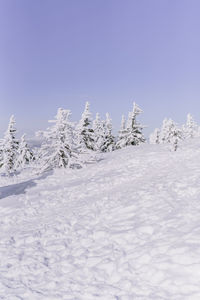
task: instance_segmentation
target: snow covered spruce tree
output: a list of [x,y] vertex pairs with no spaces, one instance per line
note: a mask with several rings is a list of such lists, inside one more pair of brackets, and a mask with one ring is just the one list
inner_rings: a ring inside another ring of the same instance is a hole
[[182,138],[182,132],[176,125],[175,123],[174,126],[171,127],[171,141],[170,139],[171,146],[171,150],[173,151],[177,151],[179,143],[179,142]]
[[104,124],[102,120],[100,118],[99,113],[96,113],[96,118],[94,119],[92,128],[94,133],[93,140],[94,138],[94,150],[97,151],[101,152],[103,150],[101,150],[104,143]]
[[171,131],[171,129],[170,129],[173,123],[174,122],[170,119],[165,118],[162,123],[161,129],[160,132],[160,143],[170,143]]
[[66,110],[59,108],[56,115],[55,120],[51,120],[48,122],[53,123],[53,126],[48,128],[46,132],[42,133],[45,140],[41,148],[41,152],[40,159],[42,167],[42,171],[44,171],[56,168],[67,168],[65,167],[74,168],[80,168],[82,165],[79,159],[78,152],[77,148],[74,143],[73,130],[73,123],[69,119],[71,114],[70,110]]
[[105,152],[110,152],[114,150],[115,148],[115,138],[112,133],[112,121],[109,115],[109,113],[106,113],[105,128],[105,138],[104,145],[102,151]]
[[160,134],[160,143],[167,143],[171,144],[171,149],[175,151],[177,150],[179,141],[182,139],[183,135],[181,130],[180,130],[172,119],[166,119],[166,117],[163,121],[163,122]]
[[198,126],[194,120],[191,114],[190,113],[188,114],[187,115],[186,125],[185,123],[182,128],[183,128],[183,136],[185,139],[189,138],[193,138],[198,136],[199,134],[199,130]]
[[17,158],[19,143],[16,137],[15,119],[13,115],[12,115],[10,119],[7,131],[5,133],[4,138],[2,142],[2,152],[1,150],[2,156],[1,165],[2,171],[9,175],[15,171],[15,169]]
[[81,152],[86,152],[89,150],[95,150],[94,142],[95,140],[94,135],[94,131],[92,127],[92,120],[90,111],[89,106],[89,102],[86,102],[84,111],[80,120],[76,127],[76,135],[77,143],[79,146]]
[[114,136],[112,134],[112,122],[108,113],[106,113],[106,120],[101,120],[98,113],[96,114],[96,118],[93,122],[94,140],[94,150],[101,152],[110,152],[114,150],[115,142]]
[[118,149],[122,148],[126,146],[126,133],[127,135],[126,122],[125,117],[123,114],[122,116],[120,129],[118,135],[118,140],[116,144],[116,149]]
[[17,158],[15,166],[17,167],[15,168],[22,168],[26,166],[24,165],[27,165],[35,160],[34,154],[33,153],[28,146],[28,145],[25,138],[26,134],[22,135],[19,145],[18,149],[17,153],[18,152]]
[[143,131],[144,126],[143,126],[137,122],[137,116],[143,112],[135,102],[133,104],[133,108],[132,112],[129,112],[128,116],[128,120],[126,126],[123,118],[122,121],[121,128],[120,130],[116,147],[118,149],[131,145],[138,145],[141,143],[145,142],[145,139],[142,131]]
[[153,133],[150,134],[149,139],[149,143],[152,144],[159,144],[160,142],[160,129],[156,128]]

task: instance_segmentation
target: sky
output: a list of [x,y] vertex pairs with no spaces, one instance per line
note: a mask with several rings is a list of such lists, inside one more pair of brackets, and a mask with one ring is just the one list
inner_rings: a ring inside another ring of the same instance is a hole
[[196,121],[200,123],[200,20],[199,16],[200,0],[22,0],[0,0],[0,135],[6,130],[10,115],[15,114],[17,130],[30,134],[40,129],[45,129],[48,125],[47,121],[55,116],[59,107],[70,109],[72,113],[72,120],[77,121],[80,117],[86,101],[89,101],[93,117],[98,111],[103,118],[106,112],[110,113],[115,131],[119,129],[122,114],[126,115],[132,108],[133,100],[144,110],[139,121],[148,126],[145,133],[149,133],[156,127],[160,127],[162,120],[166,117],[174,119],[179,124],[184,123],[188,112],[192,114]]

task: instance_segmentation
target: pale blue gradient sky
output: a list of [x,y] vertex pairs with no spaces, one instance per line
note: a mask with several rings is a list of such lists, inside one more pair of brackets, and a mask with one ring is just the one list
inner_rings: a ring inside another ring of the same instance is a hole
[[127,113],[131,108],[134,99],[144,111],[141,121],[149,126],[148,132],[160,124],[164,117],[170,117],[180,123],[184,122],[187,113],[191,112],[200,124],[200,0],[0,0],[0,134],[6,129],[10,114],[15,114],[18,130],[27,132],[47,127],[47,119],[52,119],[58,107],[68,108],[72,110],[72,119],[77,121],[83,109],[86,99],[91,103],[91,109],[94,114],[98,112],[102,115],[108,111],[111,115],[116,131],[120,125],[121,113]]

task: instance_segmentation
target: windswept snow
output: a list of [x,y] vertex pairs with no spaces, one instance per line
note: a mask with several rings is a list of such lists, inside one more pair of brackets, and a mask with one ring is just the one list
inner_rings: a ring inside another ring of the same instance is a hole
[[8,181],[5,185],[0,187],[0,222],[1,226],[0,253],[0,299],[13,300],[21,299],[26,300],[88,300],[93,299],[112,300],[155,300],[159,299],[174,300],[200,300],[200,294],[200,139],[196,139],[180,146],[177,152],[170,152],[167,145],[144,145],[116,151],[102,156],[103,160],[80,170],[58,170],[44,178],[27,178],[14,183]]

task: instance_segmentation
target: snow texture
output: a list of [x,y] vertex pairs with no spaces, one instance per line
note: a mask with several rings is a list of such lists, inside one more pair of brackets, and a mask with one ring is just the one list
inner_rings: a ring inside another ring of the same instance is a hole
[[0,299],[11,300],[88,300],[92,299],[103,300],[159,300],[200,300],[200,194],[200,139],[193,139],[180,144],[178,152],[169,152],[166,144],[150,145],[144,144],[101,155],[103,159],[99,162],[79,170],[67,169],[59,169],[36,178],[28,172],[12,178],[0,177],[0,221],[1,227],[0,236]]

